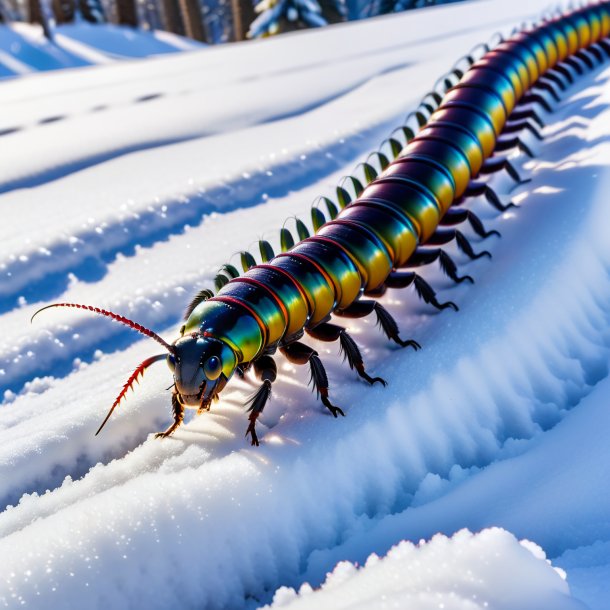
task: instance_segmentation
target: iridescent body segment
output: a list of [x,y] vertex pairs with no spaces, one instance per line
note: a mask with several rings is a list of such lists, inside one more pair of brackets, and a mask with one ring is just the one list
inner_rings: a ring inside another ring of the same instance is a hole
[[[453,239],[471,259],[490,253],[474,253],[467,239],[456,230],[438,229],[441,222],[450,227],[469,217],[473,229],[482,237],[491,235],[473,213],[450,207],[464,196],[493,190],[484,182],[473,180],[480,174],[502,166],[516,174],[505,157],[491,157],[518,144],[527,152],[523,142],[511,135],[529,126],[540,139],[541,135],[523,120],[538,115],[521,102],[549,105],[535,90],[542,89],[559,99],[551,83],[563,82],[559,74],[571,82],[573,70],[581,74],[583,65],[593,66],[592,56],[602,59],[601,47],[610,56],[610,44],[606,39],[610,33],[610,2],[603,2],[546,21],[531,30],[519,32],[495,46],[464,73],[455,68],[442,91],[454,83],[442,100],[437,92],[428,122],[418,120],[421,129],[401,150],[401,143],[389,140],[395,160],[380,163],[385,171],[367,175],[368,186],[356,189],[359,195],[337,214],[337,205],[328,223],[314,221],[315,234],[298,242],[282,242],[283,253],[275,257],[261,246],[265,264],[255,265],[251,254],[242,277],[237,270],[224,277],[217,294],[202,289],[190,305],[179,337],[171,345],[152,331],[116,313],[86,305],[63,303],[49,305],[81,308],[109,317],[155,339],[168,353],[148,358],[134,371],[111,408],[100,430],[138,377],[153,363],[166,358],[174,377],[172,400],[174,423],[158,436],[169,436],[181,425],[185,407],[206,411],[236,370],[242,376],[250,365],[263,384],[249,401],[250,423],[247,432],[253,445],[259,445],[254,425],[269,397],[278,370],[272,356],[279,348],[291,363],[310,366],[312,385],[334,417],[344,412],[329,401],[327,374],[316,350],[298,341],[304,333],[322,341],[338,341],[350,367],[369,383],[386,383],[367,374],[359,349],[344,327],[329,322],[331,315],[359,318],[374,312],[387,338],[404,347],[420,348],[415,340],[402,341],[396,322],[377,300],[359,298],[365,293],[376,298],[388,287],[414,286],[421,299],[439,309],[458,308],[453,302],[439,303],[432,288],[416,272],[396,270],[438,260],[449,277],[458,282],[469,278],[455,275],[455,265],[441,248],[420,248],[422,244],[437,247]],[[338,190],[339,201],[347,204],[347,198]],[[300,236],[309,234],[301,222]]]
[[484,160],[493,154],[497,139],[516,104],[545,72],[567,57],[610,34],[610,7],[604,2],[545,23],[531,31],[519,33],[495,47],[469,69],[458,84],[450,90],[427,124],[394,162],[333,220],[323,225],[315,235],[300,242],[289,251],[231,281],[215,296],[197,306],[187,321],[184,332],[204,332],[225,342],[233,348],[240,363],[251,361],[268,349],[299,336],[305,328],[313,328],[335,311],[345,309],[364,291],[370,291],[382,285],[392,270],[405,264],[418,245],[426,242],[436,229],[440,220],[454,201],[464,193],[471,178],[477,175]]

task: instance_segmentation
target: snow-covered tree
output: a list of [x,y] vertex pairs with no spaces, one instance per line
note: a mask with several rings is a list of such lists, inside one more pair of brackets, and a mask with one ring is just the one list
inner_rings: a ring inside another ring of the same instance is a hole
[[248,36],[252,38],[262,37],[282,32],[309,27],[319,27],[329,24],[322,14],[322,9],[317,0],[262,0],[255,6],[255,10],[259,15],[250,26]]
[[79,0],[80,11],[83,18],[87,21],[93,23],[103,23],[107,21],[103,7],[100,0]]

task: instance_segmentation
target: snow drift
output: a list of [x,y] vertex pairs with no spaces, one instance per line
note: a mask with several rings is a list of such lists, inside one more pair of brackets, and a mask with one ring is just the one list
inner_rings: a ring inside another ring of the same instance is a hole
[[301,585],[298,593],[293,589],[284,587],[277,591],[272,604],[264,609],[304,610],[309,609],[322,610],[408,608],[412,610],[473,610],[489,608],[500,610],[582,609],[583,605],[569,596],[564,573],[553,569],[545,560],[544,552],[536,545],[527,541],[518,542],[511,534],[499,529],[489,529],[474,535],[466,530],[460,531],[451,539],[436,534],[427,544],[423,540],[418,546],[404,540],[394,547],[382,558],[372,554],[361,569],[349,562],[342,562],[328,575],[320,590],[314,592],[308,584]]
[[[254,451],[244,445],[244,399],[254,388],[250,380],[236,382],[212,414],[190,420],[172,439],[161,442],[146,437],[169,419],[169,373],[160,366],[151,372],[96,440],[92,435],[126,376],[154,347],[99,320],[54,312],[32,329],[26,325],[32,311],[49,299],[93,302],[120,310],[172,338],[192,289],[206,283],[229,253],[278,228],[286,216],[306,210],[313,196],[328,190],[398,122],[408,102],[395,95],[401,81],[412,86],[404,98],[420,99],[437,73],[474,42],[485,38],[516,9],[526,17],[536,6],[495,2],[493,20],[476,3],[438,9],[436,34],[411,46],[403,41],[405,26],[422,33],[431,23],[423,12],[336,29],[343,55],[335,64],[316,65],[334,39],[329,31],[215,53],[194,53],[141,64],[142,78],[136,82],[127,64],[82,70],[79,92],[71,75],[59,72],[45,83],[48,95],[39,106],[26,81],[9,83],[6,125],[31,125],[68,99],[75,117],[1,136],[33,155],[6,157],[0,207],[10,246],[2,239],[3,314],[0,318],[0,374],[5,398],[0,413],[0,496],[7,507],[0,515],[0,562],[11,567],[0,576],[0,600],[6,606],[55,607],[241,608],[269,604],[278,586],[320,585],[339,560],[364,561],[372,551],[382,554],[399,541],[500,524],[542,546],[557,566],[566,565],[571,591],[593,608],[603,608],[610,536],[603,518],[610,506],[598,466],[607,463],[604,399],[609,361],[610,246],[607,239],[609,169],[607,68],[581,78],[549,121],[536,161],[514,160],[533,181],[517,188],[504,176],[494,180],[495,187],[522,206],[499,217],[481,201],[473,203],[489,227],[501,230],[503,238],[476,244],[492,250],[493,261],[460,262],[478,283],[454,288],[433,268],[425,276],[461,309],[458,314],[431,312],[408,291],[392,292],[385,301],[404,331],[425,346],[417,355],[390,347],[368,319],[350,330],[365,349],[368,369],[389,379],[389,388],[366,388],[351,375],[330,346],[317,346],[329,371],[332,398],[348,412],[341,422],[325,416],[306,386],[306,372],[284,364],[261,426],[262,446]],[[209,117],[202,109],[203,90],[191,104],[169,95],[136,105],[123,102],[156,91],[169,74],[168,90],[177,93],[198,69],[217,59],[239,66],[228,84],[221,69],[212,73]],[[267,67],[262,82],[276,92],[282,70],[294,70],[308,97],[296,85],[282,90],[274,100],[248,87],[246,53]],[[347,41],[367,40],[370,64],[358,63]],[[220,104],[230,90],[252,95],[247,114],[235,102]],[[135,122],[116,149],[117,119]],[[89,113],[100,90],[112,111]],[[468,16],[470,27],[450,36],[457,15]],[[553,574],[540,588],[568,592]],[[46,202],[62,202],[65,218],[51,212]],[[201,161],[222,149],[230,160]],[[78,130],[91,127],[94,138],[84,141]],[[164,125],[154,123],[155,113],[166,111]],[[204,135],[214,120],[215,136]],[[61,152],[51,144],[64,137]]]

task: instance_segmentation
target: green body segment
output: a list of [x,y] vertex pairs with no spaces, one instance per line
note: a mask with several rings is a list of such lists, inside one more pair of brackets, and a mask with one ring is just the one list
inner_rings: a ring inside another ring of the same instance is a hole
[[435,231],[443,215],[458,197],[463,195],[471,179],[478,174],[484,161],[491,155],[510,115],[519,101],[548,70],[610,34],[610,2],[605,2],[584,8],[543,23],[535,29],[518,33],[499,44],[473,65],[447,94],[427,124],[384,171],[366,187],[357,199],[342,210],[336,219],[326,223],[311,237],[303,240],[266,264],[253,267],[244,276],[230,280],[216,296],[196,306],[186,324],[185,332],[201,332],[224,342],[234,351],[240,363],[249,362],[269,350],[298,338],[306,328],[313,328],[335,311],[345,309],[365,291],[375,290],[384,284],[391,270],[406,264],[418,245],[425,243]]

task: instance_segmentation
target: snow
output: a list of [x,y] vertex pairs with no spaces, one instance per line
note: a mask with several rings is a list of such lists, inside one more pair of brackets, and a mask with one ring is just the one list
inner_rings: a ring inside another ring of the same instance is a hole
[[[252,379],[233,381],[211,413],[190,420],[170,439],[158,442],[150,434],[168,424],[170,372],[162,365],[151,369],[97,438],[93,435],[126,378],[140,361],[156,352],[153,343],[104,319],[53,309],[28,322],[36,308],[55,300],[91,303],[117,310],[173,340],[191,294],[210,283],[220,265],[262,236],[274,242],[285,218],[297,213],[305,219],[312,199],[327,193],[391,132],[453,62],[477,43],[541,12],[544,2],[489,2],[447,6],[265,41],[21,77],[3,82],[2,146],[0,272],[0,484],[0,565],[0,605],[63,608],[253,608],[270,604],[278,587],[320,586],[333,569],[336,575],[311,599],[337,594],[347,603],[361,578],[385,583],[410,566],[420,571],[421,583],[400,590],[392,600],[459,589],[461,556],[477,576],[477,595],[498,596],[502,586],[520,599],[508,607],[607,609],[610,564],[607,427],[609,351],[610,245],[607,238],[610,173],[608,67],[580,78],[548,120],[544,142],[529,141],[537,158],[514,157],[520,172],[533,180],[516,188],[506,176],[493,177],[494,188],[521,205],[500,216],[479,199],[471,205],[503,237],[474,244],[491,251],[494,259],[469,262],[456,253],[462,271],[476,277],[475,286],[453,286],[434,268],[423,272],[442,298],[457,301],[460,313],[431,311],[409,291],[392,291],[384,300],[406,336],[424,345],[418,354],[389,346],[371,320],[347,321],[371,371],[388,379],[388,388],[364,387],[341,361],[333,345],[314,343],[329,371],[332,399],[348,413],[340,422],[326,415],[307,387],[307,372],[280,360],[279,378],[260,424],[261,448],[246,445],[244,402],[256,386]],[[384,555],[401,540],[433,540],[416,548],[405,542],[385,559],[358,572],[341,561],[364,563],[372,552]],[[520,590],[510,578],[526,574],[532,588]],[[568,575],[564,582],[543,559],[544,554]],[[290,597],[284,588],[275,601]]]
[[92,24],[85,22],[63,24],[55,28],[53,42],[45,38],[39,25],[15,22],[0,25],[0,78],[22,75],[37,71],[44,71],[111,63],[120,59],[140,58],[202,48],[201,44],[168,33],[148,32],[127,27],[107,24]]
[[554,570],[545,560],[545,555],[541,548],[526,540],[519,543],[509,532],[493,527],[475,535],[464,529],[450,538],[438,534],[428,542],[422,541],[416,546],[404,540],[394,547],[381,559],[372,553],[361,568],[347,561],[339,563],[327,577],[321,588],[315,591],[306,583],[301,586],[298,593],[292,588],[282,587],[275,593],[273,603],[264,609],[282,608],[288,610],[321,610],[409,608],[413,610],[472,610],[490,608],[501,610],[580,609],[584,605],[570,597],[563,572]]

